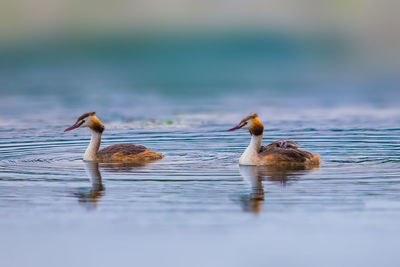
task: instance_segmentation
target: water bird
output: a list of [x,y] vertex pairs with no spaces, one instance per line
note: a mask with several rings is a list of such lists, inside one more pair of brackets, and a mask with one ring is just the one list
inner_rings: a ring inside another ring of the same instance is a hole
[[64,130],[64,132],[70,131],[77,128],[82,128],[86,127],[90,129],[92,134],[90,142],[83,157],[84,161],[98,162],[103,163],[128,163],[141,165],[146,163],[155,161],[164,158],[162,154],[150,150],[142,145],[130,144],[118,144],[109,146],[99,150],[100,147],[102,134],[104,130],[104,126],[97,117],[95,112],[88,112],[81,115],[73,125]]
[[260,166],[265,165],[273,165],[283,167],[300,167],[311,168],[318,167],[320,163],[320,157],[309,152],[305,151],[299,149],[299,143],[289,140],[281,140],[275,141],[266,146],[262,146],[262,142],[264,127],[256,113],[251,113],[246,117],[236,126],[227,131],[232,131],[240,129],[245,129],[249,130],[251,136],[251,140],[249,145],[239,159],[239,165],[256,165]]

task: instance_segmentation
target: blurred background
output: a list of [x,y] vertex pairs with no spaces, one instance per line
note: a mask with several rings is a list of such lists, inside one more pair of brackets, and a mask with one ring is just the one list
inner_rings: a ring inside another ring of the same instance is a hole
[[[130,263],[182,266],[245,266],[251,264],[280,266],[399,266],[398,248],[400,209],[400,106],[400,1],[396,0],[200,0],[132,0],[0,0],[0,219],[0,255],[4,266],[73,266],[87,265],[106,266]],[[321,155],[322,163],[320,169],[291,171],[239,169],[238,159],[250,141],[247,131],[226,132],[250,112],[258,112],[265,127],[264,144],[283,138],[298,141],[305,150]],[[166,155],[162,161],[142,167],[122,168],[102,165],[90,168],[81,160],[91,134],[83,129],[62,133],[81,113],[95,111],[106,127],[102,146],[120,143],[141,144]]]
[[[93,1],[1,0],[0,6],[0,92],[5,113],[12,111],[27,111],[30,101],[22,101],[18,96],[33,97],[47,108],[56,109],[60,107],[108,110],[126,105],[135,106],[145,101],[147,105],[160,106],[163,101],[175,101],[174,106],[197,102],[198,108],[214,103],[220,110],[229,109],[229,99],[237,97],[247,102],[248,108],[243,107],[244,113],[260,105],[318,105],[351,106],[357,104],[371,106],[394,105],[400,100],[398,91],[400,35],[399,2],[390,0],[346,0],[230,1],[226,0],[216,1],[155,0],[145,1]],[[31,108],[37,111],[42,109],[36,106]]]

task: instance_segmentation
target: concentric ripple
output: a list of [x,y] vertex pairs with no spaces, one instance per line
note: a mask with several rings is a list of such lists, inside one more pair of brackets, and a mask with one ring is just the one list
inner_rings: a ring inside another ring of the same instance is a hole
[[[102,207],[118,213],[118,207],[122,206],[146,214],[156,212],[166,213],[184,211],[212,214],[213,209],[229,213],[228,219],[237,216],[231,211],[272,212],[284,212],[290,210],[318,210],[341,211],[366,209],[365,203],[380,200],[400,201],[400,144],[399,140],[400,130],[393,125],[389,128],[372,128],[367,125],[361,128],[355,128],[343,121],[332,122],[328,128],[325,121],[321,123],[297,120],[280,122],[276,121],[265,122],[264,143],[282,138],[296,140],[307,150],[320,154],[323,161],[320,169],[285,172],[268,171],[258,174],[263,183],[255,185],[252,177],[242,174],[236,162],[250,140],[247,132],[228,133],[224,130],[233,124],[223,120],[221,114],[208,115],[206,120],[200,117],[190,123],[175,124],[146,122],[124,123],[107,122],[102,146],[120,143],[132,143],[141,144],[166,155],[162,161],[139,167],[110,164],[99,164],[99,169],[106,194],[97,194],[95,207]],[[57,212],[64,212],[54,203],[62,202],[64,207],[78,208],[72,199],[76,197],[82,205],[93,204],[90,197],[93,178],[87,171],[87,165],[81,159],[90,137],[88,130],[81,130],[70,133],[62,133],[63,125],[44,130],[29,126],[0,131],[0,197],[3,207],[2,212],[23,206],[36,209],[53,209]],[[252,197],[262,191],[262,202]],[[151,215],[145,215],[144,220],[155,221]],[[228,224],[229,219],[218,221],[223,224]],[[73,193],[75,186],[80,193]],[[133,203],[140,203],[140,207]]]

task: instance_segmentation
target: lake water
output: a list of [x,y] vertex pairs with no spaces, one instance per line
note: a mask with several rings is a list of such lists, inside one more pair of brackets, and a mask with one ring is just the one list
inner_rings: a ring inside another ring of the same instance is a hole
[[[110,78],[108,71],[85,67],[95,72],[85,77],[81,70],[45,67],[37,69],[31,66],[23,69],[15,66],[1,69],[2,86],[0,104],[0,244],[1,266],[77,266],[87,265],[108,266],[120,264],[183,266],[243,266],[247,265],[302,266],[399,266],[400,257],[397,251],[400,234],[400,97],[394,82],[386,84],[377,79],[363,83],[352,80],[321,82],[316,86],[295,86],[297,78],[292,76],[289,84],[266,82],[261,77],[256,85],[242,77],[231,77],[224,83],[202,83],[190,76],[183,85],[162,77],[151,85],[143,78],[139,84],[125,83],[120,85],[117,74]],[[322,163],[319,169],[282,171],[267,168],[238,167],[238,159],[249,142],[249,135],[247,131],[225,132],[250,112],[258,112],[265,126],[264,143],[284,138],[298,141],[304,149],[321,155]],[[80,129],[67,133],[62,132],[82,113],[95,110],[105,126],[102,146],[120,143],[136,143],[165,154],[164,160],[140,167],[84,163],[82,157],[90,137],[88,129]],[[232,87],[236,79],[242,82]]]

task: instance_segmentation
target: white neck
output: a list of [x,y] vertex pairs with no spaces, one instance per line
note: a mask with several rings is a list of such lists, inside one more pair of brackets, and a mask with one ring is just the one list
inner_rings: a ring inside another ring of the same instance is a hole
[[96,159],[97,153],[99,149],[101,142],[101,137],[102,133],[101,133],[91,130],[92,134],[91,138],[90,143],[85,152],[83,159],[85,161],[95,161]]
[[249,145],[246,149],[242,155],[239,160],[239,164],[242,165],[256,165],[254,162],[254,161],[257,157],[259,150],[260,150],[262,141],[263,135],[257,135],[259,136],[251,135],[251,140]]

